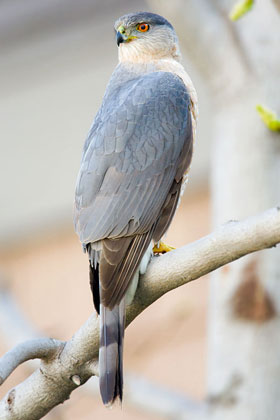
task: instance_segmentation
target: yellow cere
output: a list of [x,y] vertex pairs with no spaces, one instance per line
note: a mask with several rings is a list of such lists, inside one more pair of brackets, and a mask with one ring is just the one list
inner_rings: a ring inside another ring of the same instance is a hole
[[121,25],[120,27],[119,25],[118,32],[121,32],[119,33],[123,34],[125,33],[125,29],[123,25]]
[[126,32],[126,30],[124,26],[122,25],[118,27],[117,31],[121,33],[123,36],[123,38],[125,42],[129,42],[133,40],[133,39],[137,39],[137,37],[132,35],[128,35]]

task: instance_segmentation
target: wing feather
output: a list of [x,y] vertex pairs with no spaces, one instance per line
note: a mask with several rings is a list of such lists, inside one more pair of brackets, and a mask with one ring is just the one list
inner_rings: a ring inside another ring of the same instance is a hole
[[[150,231],[142,235],[137,235],[133,237],[129,237],[114,239],[104,239],[102,242],[103,246],[101,255],[100,266],[100,278],[101,288],[100,292],[101,302],[105,307],[112,308],[121,301],[136,270],[152,238],[153,230],[152,228]],[[112,258],[112,255],[117,256],[117,258]]]
[[[91,140],[87,141],[76,188],[75,223],[76,229],[83,243],[93,242],[106,238],[114,238],[124,233],[128,235],[142,233],[148,230],[158,216],[173,182],[180,160],[180,155],[187,139],[191,124],[189,116],[190,99],[184,84],[179,77],[170,73],[162,72],[154,72],[137,77],[122,85],[116,93],[114,90],[114,98],[108,93],[98,115],[98,123],[91,131]],[[116,105],[116,97],[122,98]]]
[[190,163],[192,154],[192,131],[190,105],[190,97],[184,84],[178,76],[165,72],[155,72],[132,77],[125,82],[118,83],[118,74],[113,76],[105,95],[102,106],[90,131],[85,147],[76,189],[75,210],[75,227],[83,243],[103,242],[99,264],[100,298],[103,305],[111,309],[120,303],[137,268],[152,238],[158,240],[168,228],[177,206],[183,176]]

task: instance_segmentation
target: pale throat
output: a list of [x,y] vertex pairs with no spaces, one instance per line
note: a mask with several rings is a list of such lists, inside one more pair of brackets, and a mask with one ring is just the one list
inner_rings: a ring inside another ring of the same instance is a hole
[[162,59],[172,59],[180,62],[181,56],[179,49],[176,44],[171,48],[167,48],[163,45],[161,48],[160,44],[156,49],[154,44],[150,44],[146,43],[145,45],[139,44],[134,41],[128,42],[130,43],[121,44],[118,50],[119,63],[129,62],[132,63],[148,63],[155,62]]

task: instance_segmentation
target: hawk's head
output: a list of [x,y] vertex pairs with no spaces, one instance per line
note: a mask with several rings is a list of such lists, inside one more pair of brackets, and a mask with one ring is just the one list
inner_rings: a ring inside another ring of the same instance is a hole
[[147,12],[141,12],[124,15],[115,22],[116,40],[119,47],[119,57],[121,61],[148,61],[171,57],[178,59],[180,56],[177,37],[173,27],[166,19],[159,15]]

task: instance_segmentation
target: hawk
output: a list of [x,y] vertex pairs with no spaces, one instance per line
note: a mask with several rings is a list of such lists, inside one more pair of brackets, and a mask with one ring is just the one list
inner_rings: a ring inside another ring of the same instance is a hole
[[76,231],[89,257],[90,281],[95,308],[100,315],[100,338],[99,361],[100,391],[104,405],[111,405],[117,397],[122,401],[123,385],[123,343],[125,323],[125,307],[132,301],[140,274],[144,273],[152,255],[153,245],[158,243],[168,229],[177,207],[192,157],[197,114],[197,97],[192,82],[183,67],[177,37],[173,27],[165,18],[153,13],[143,12],[124,15],[116,21],[115,27],[119,56],[119,62],[113,73],[106,89],[102,104],[93,122],[84,146],[80,169],[76,185],[74,222]]

